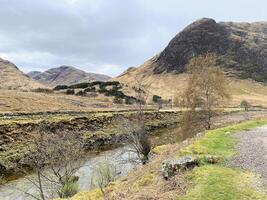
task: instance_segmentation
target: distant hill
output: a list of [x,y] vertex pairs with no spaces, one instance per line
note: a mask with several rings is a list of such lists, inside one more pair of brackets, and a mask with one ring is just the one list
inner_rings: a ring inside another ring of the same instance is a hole
[[71,85],[79,83],[97,81],[107,81],[111,79],[112,78],[106,75],[92,73],[88,73],[73,67],[69,66],[60,66],[62,67],[54,68],[50,69],[44,72],[38,72],[36,71],[28,73],[28,77],[29,76],[33,79],[45,85],[52,87],[54,87],[58,85]]
[[33,71],[26,74],[31,78],[33,78],[38,75],[42,73],[43,72],[37,71]]
[[5,60],[0,58],[0,89],[20,90],[29,90],[39,88],[43,88],[47,87],[38,82],[31,79],[26,75],[18,69],[18,67],[9,61]]
[[[164,97],[173,99],[177,92],[181,91],[185,88],[185,84],[187,79],[186,66],[193,57],[208,53],[213,53],[217,55],[218,60],[218,64],[225,72],[228,75],[231,86],[229,89],[235,95],[247,94],[248,96],[241,98],[253,98],[253,93],[260,93],[257,99],[266,98],[267,90],[266,84],[267,82],[267,22],[244,23],[224,22],[217,23],[214,19],[203,18],[192,23],[174,37],[163,51],[140,66],[136,68],[130,68],[113,80],[122,82],[128,85],[133,85],[137,80],[147,86],[150,92]],[[261,88],[256,91],[255,88]]]

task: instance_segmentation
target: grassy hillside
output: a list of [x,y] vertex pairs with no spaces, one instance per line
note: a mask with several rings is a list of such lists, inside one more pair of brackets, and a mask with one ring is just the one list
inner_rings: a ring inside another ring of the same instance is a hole
[[[178,93],[182,93],[186,86],[188,76],[186,73],[180,74],[162,73],[164,74],[153,74],[152,69],[149,68],[149,65],[152,60],[150,60],[143,65],[136,69],[126,73],[122,76],[116,78],[113,80],[119,81],[128,85],[133,86],[138,81],[142,83],[149,91],[151,94],[155,94],[161,96],[165,99],[172,99],[174,100]],[[250,79],[239,79],[232,77],[228,77],[229,91],[232,96],[232,98],[228,103],[229,106],[238,106],[242,100],[246,100],[253,105],[267,106],[267,85],[263,83],[260,83]]]
[[[237,200],[249,199],[262,200],[267,199],[266,195],[260,188],[256,188],[254,183],[258,179],[253,173],[233,168],[225,165],[225,161],[231,157],[235,153],[234,146],[236,142],[233,137],[233,133],[253,128],[267,124],[267,119],[257,119],[209,131],[203,137],[193,139],[187,143],[160,146],[153,149],[154,155],[152,162],[139,168],[128,176],[110,184],[105,190],[108,198],[113,200],[122,199],[147,199],[200,200],[204,199],[213,200],[228,200],[232,199]],[[185,154],[198,157],[201,162],[201,156],[208,154],[219,156],[221,161],[216,164],[210,164],[203,162],[191,171],[181,172],[171,179],[167,181],[163,179],[160,170],[162,161],[179,157]],[[105,199],[99,189],[89,191],[81,192],[69,199],[74,200],[81,200],[86,199],[88,200]]]
[[45,86],[31,79],[22,72],[12,63],[6,60],[4,60],[0,58],[0,89],[25,90],[29,90],[39,88],[46,88]]

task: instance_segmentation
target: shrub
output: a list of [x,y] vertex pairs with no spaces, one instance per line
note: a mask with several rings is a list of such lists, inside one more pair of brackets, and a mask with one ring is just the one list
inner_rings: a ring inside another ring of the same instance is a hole
[[113,103],[118,104],[123,104],[123,99],[119,98],[121,97],[116,97],[113,99]]
[[96,87],[92,86],[91,86],[87,88],[83,91],[88,92],[95,92],[96,91]]
[[244,108],[246,112],[247,111],[249,110],[249,107],[251,107],[250,103],[248,101],[244,100],[242,100],[240,104],[240,107]]
[[68,181],[66,182],[62,185],[58,191],[58,194],[60,198],[68,198],[74,196],[78,191],[78,184],[76,180],[76,182],[72,181]]
[[33,89],[32,92],[45,93],[49,94],[55,92],[53,90],[46,88],[36,88],[38,89]]
[[68,89],[66,92],[67,95],[74,95],[75,93],[74,89]]
[[81,96],[85,96],[86,94],[86,92],[81,90],[79,91],[74,95]]
[[62,90],[70,88],[66,85],[59,85],[53,88],[55,89],[52,90]]
[[97,165],[96,169],[95,170],[94,176],[93,176],[91,181],[93,185],[100,188],[102,193],[104,194],[104,188],[111,182],[115,181],[116,175],[116,170],[115,166],[111,164],[107,161],[106,161]]
[[161,97],[157,95],[153,95],[153,100],[152,98],[153,102],[158,103],[162,98]]
[[90,86],[90,83],[76,83],[78,84],[71,85],[70,88],[76,89],[80,89],[78,88],[82,89],[86,88]]

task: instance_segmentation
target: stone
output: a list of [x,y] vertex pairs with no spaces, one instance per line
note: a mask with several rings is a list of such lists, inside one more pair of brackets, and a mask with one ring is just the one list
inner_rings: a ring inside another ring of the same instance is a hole
[[165,179],[167,179],[175,175],[175,173],[181,170],[184,170],[191,169],[198,165],[197,159],[195,157],[191,156],[185,156],[176,159],[165,161],[162,164],[162,174]]
[[212,164],[218,163],[221,159],[221,157],[214,155],[205,155],[204,158],[205,162]]

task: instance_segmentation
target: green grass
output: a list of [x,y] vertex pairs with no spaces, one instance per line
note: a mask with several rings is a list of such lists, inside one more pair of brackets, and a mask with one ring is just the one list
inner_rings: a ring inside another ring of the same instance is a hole
[[267,124],[267,119],[260,119],[258,120],[253,120],[246,122],[241,123],[213,130],[207,132],[204,137],[198,140],[194,143],[185,148],[180,151],[179,155],[186,155],[190,154],[199,155],[208,154],[221,156],[227,158],[233,156],[234,152],[234,145],[236,142],[232,134],[233,133],[253,128]]
[[251,180],[253,179],[253,175],[249,173],[243,172],[239,170],[229,168],[221,166],[211,165],[207,165],[195,169],[192,174],[190,174],[187,178],[194,183],[195,187],[192,189],[184,196],[177,198],[177,200],[262,200],[267,199],[267,196],[262,192],[257,190],[251,186]]
[[[187,191],[186,195],[177,198],[177,200],[262,200],[267,199],[267,196],[261,191],[253,187],[253,180],[257,177],[251,173],[246,172],[239,169],[235,169],[225,166],[224,162],[221,162],[216,165],[202,165],[196,168],[186,176],[187,180],[192,183],[193,186]],[[205,136],[179,152],[179,155],[190,155],[199,156],[207,154],[219,156],[226,160],[235,154],[234,146],[237,141],[234,139],[232,133],[236,133],[245,130],[258,127],[267,124],[267,119],[260,119],[258,120],[253,120],[234,125],[221,128],[207,132]]]

